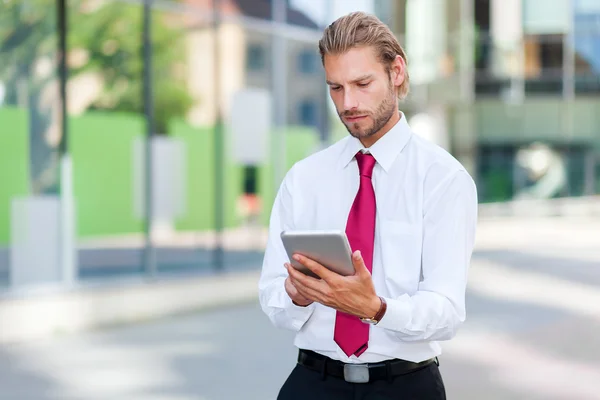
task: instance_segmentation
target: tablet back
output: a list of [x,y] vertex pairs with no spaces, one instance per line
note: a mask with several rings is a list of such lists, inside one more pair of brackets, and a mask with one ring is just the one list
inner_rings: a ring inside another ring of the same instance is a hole
[[312,259],[327,268],[341,275],[353,275],[355,271],[352,262],[351,256],[352,252],[345,232],[341,231],[285,231],[280,235],[288,256],[293,267],[310,276],[315,276],[311,271],[296,261],[292,259],[293,254],[298,253]]

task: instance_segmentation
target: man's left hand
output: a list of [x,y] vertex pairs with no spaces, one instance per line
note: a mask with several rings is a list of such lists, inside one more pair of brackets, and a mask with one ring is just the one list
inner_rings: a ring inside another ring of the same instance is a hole
[[298,271],[290,265],[286,264],[291,282],[301,295],[309,299],[343,312],[361,317],[371,318],[378,312],[381,302],[375,291],[371,275],[366,266],[359,251],[355,251],[352,256],[352,260],[355,270],[355,274],[350,276],[343,276],[329,270],[317,262],[299,254],[294,254],[294,259],[309,269],[322,279],[317,279]]

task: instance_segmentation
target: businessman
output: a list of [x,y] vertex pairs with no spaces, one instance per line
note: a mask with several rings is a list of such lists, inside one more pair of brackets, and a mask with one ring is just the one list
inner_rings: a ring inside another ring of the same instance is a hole
[[[279,392],[280,400],[305,399],[446,399],[445,388],[439,369],[440,341],[452,339],[465,318],[465,295],[468,269],[474,244],[477,215],[477,196],[475,184],[465,169],[450,153],[414,134],[398,104],[410,92],[406,54],[389,28],[374,16],[357,12],[340,18],[326,28],[318,45],[331,97],[349,136],[297,163],[289,170],[280,187],[272,209],[267,246],[259,284],[260,302],[263,310],[275,326],[296,332],[294,344],[299,348],[298,362]],[[354,275],[343,277],[301,255],[293,256],[322,279],[303,274],[291,267],[280,238],[282,230],[332,230],[345,230],[353,252]]]

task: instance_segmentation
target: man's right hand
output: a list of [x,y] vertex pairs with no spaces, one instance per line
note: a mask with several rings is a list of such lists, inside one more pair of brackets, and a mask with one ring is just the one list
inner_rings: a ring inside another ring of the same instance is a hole
[[[302,295],[297,291],[296,287],[292,284],[289,275],[285,281],[285,289],[289,297],[291,298],[292,302],[298,306],[305,307],[309,305],[313,302]],[[287,264],[286,267],[293,268]]]

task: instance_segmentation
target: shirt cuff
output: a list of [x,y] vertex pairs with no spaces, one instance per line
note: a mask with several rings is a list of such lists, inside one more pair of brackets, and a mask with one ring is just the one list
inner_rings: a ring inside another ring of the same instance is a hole
[[305,307],[295,305],[287,294],[288,293],[284,293],[285,297],[285,309],[287,316],[291,319],[293,324],[295,328],[299,330],[308,320],[314,311],[315,306],[315,302]]
[[387,305],[387,309],[382,319],[378,322],[376,326],[394,331],[402,331],[410,323],[410,312],[409,295],[404,295],[397,299],[393,299],[385,298]]

